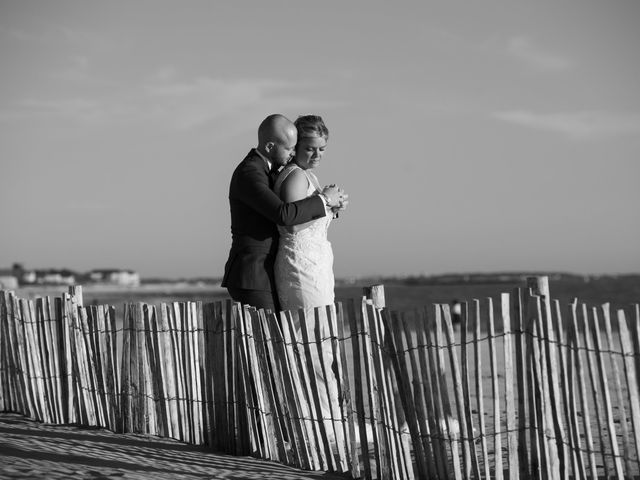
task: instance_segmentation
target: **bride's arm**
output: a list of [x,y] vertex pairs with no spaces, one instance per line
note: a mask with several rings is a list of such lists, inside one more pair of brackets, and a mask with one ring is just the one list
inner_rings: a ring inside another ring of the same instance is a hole
[[[296,169],[291,172],[283,182],[280,189],[280,196],[284,203],[288,203],[297,201],[306,198],[309,185],[309,182],[305,174],[302,170]],[[314,221],[310,221],[305,223],[286,227],[287,230],[294,233],[310,226]]]

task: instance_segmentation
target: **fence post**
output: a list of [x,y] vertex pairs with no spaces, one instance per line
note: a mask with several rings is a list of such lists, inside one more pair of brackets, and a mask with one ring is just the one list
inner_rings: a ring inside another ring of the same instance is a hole
[[80,285],[71,285],[73,286],[69,286],[68,291],[70,296],[74,297],[78,307],[79,305],[80,307],[84,306],[83,301],[83,297],[82,286]]
[[386,306],[384,290],[384,284],[377,284],[367,287],[363,287],[363,294],[367,299],[371,301],[374,307],[379,308],[385,308]]

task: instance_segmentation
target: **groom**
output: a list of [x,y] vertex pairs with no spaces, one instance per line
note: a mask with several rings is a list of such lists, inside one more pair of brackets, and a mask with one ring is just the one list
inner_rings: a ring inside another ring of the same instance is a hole
[[232,243],[221,286],[226,287],[233,300],[259,308],[278,311],[279,307],[273,272],[278,243],[277,225],[292,226],[325,216],[328,208],[341,207],[345,194],[335,186],[324,187],[320,194],[292,203],[284,203],[272,190],[277,171],[289,162],[293,155],[297,139],[297,128],[288,118],[274,113],[263,120],[258,129],[258,146],[250,151],[243,161],[239,164],[232,175],[229,192],[231,219]]

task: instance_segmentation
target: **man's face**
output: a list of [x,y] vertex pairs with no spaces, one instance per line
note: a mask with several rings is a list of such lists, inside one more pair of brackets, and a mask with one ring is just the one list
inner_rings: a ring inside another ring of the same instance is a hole
[[285,139],[274,142],[274,144],[269,153],[270,155],[270,160],[278,166],[285,166],[291,159],[294,153],[297,137],[297,135],[288,134]]

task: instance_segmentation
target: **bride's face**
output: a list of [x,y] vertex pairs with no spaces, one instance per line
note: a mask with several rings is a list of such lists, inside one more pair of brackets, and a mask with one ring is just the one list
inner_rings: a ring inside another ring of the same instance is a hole
[[295,150],[295,161],[302,169],[312,169],[318,166],[326,148],[327,142],[326,138],[322,137],[305,137],[299,139]]

